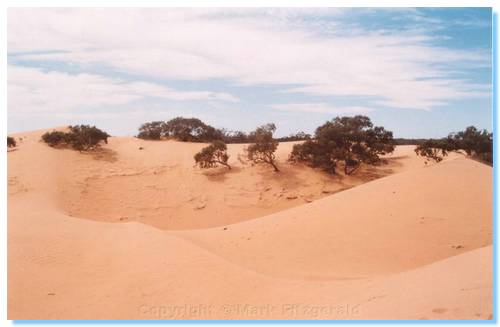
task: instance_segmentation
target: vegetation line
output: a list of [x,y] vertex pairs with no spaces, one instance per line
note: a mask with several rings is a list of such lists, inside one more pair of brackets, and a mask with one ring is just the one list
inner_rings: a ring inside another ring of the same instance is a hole
[[[250,143],[245,149],[246,159],[255,164],[268,164],[276,172],[280,172],[275,153],[280,141],[304,141],[294,145],[288,159],[292,163],[301,163],[314,168],[318,168],[335,175],[339,166],[343,169],[344,174],[349,175],[357,171],[362,164],[375,165],[381,163],[381,156],[393,152],[397,143],[401,144],[402,139],[394,140],[392,132],[380,126],[374,126],[369,117],[358,115],[353,117],[337,117],[318,127],[313,136],[302,132],[283,138],[273,138],[276,127],[274,123],[265,124],[248,134],[240,131],[232,132],[222,129],[217,129],[196,118],[188,118],[178,117],[166,122],[158,121],[141,124],[137,138],[149,140],[174,139],[187,142],[201,142],[210,144],[194,155],[195,164],[203,169],[223,166],[232,169],[228,162],[227,143]],[[438,162],[451,151],[463,151],[473,159],[492,165],[492,133],[470,126],[463,131],[449,134],[447,138],[415,140],[418,144],[415,150],[416,154]],[[40,139],[52,147],[68,147],[80,151],[91,151],[99,148],[102,142],[106,143],[110,135],[94,126],[84,125],[69,126],[69,132],[57,131],[46,132]],[[18,145],[14,138],[7,136],[7,148],[14,148]]]

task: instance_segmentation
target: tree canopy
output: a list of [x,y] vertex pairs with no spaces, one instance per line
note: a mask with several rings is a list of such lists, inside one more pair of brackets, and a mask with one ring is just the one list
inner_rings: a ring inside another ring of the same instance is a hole
[[446,138],[426,140],[415,149],[417,155],[423,156],[438,162],[451,151],[457,151],[462,150],[469,156],[489,164],[492,164],[493,160],[493,134],[488,132],[487,130],[479,130],[473,126],[468,126],[465,130],[455,133],[451,133]]
[[219,130],[207,124],[196,118],[192,118],[176,117],[166,122],[160,121],[155,121],[143,124],[139,129],[138,137],[143,139],[158,140],[162,138],[168,137],[176,139],[180,141],[189,142],[210,142],[216,140],[223,140],[223,133]]
[[374,126],[369,118],[365,116],[358,115],[353,117],[337,117],[317,128],[313,139],[307,140],[304,143],[295,145],[290,156],[290,160],[305,163],[312,167],[318,167],[335,175],[338,163],[343,161],[344,167],[344,172],[349,175],[356,170],[361,163],[376,164],[380,159],[380,155],[391,153],[394,149],[394,145],[392,132],[386,130],[382,127]]
[[211,168],[220,165],[226,166],[227,168],[231,169],[231,167],[228,163],[229,156],[227,153],[227,148],[226,144],[222,141],[216,140],[208,146],[204,148],[199,152],[195,154],[194,159],[196,164],[200,166],[200,168]]
[[276,129],[275,124],[271,123],[259,127],[253,132],[250,135],[250,137],[254,142],[248,146],[247,151],[247,155],[249,160],[255,163],[266,163],[272,166],[277,173],[279,170],[276,164],[275,152],[279,144],[279,142],[272,137]]
[[74,126],[69,126],[69,132],[55,131],[44,133],[41,138],[46,143],[51,146],[70,146],[74,149],[80,151],[87,151],[95,149],[99,147],[102,141],[106,143],[109,136],[110,135],[94,126],[84,125],[78,125]]
[[208,142],[222,139],[222,136],[219,130],[211,126],[206,124],[199,119],[195,118],[188,118],[178,117],[173,119],[172,119],[166,123],[166,130],[169,136],[170,136],[181,141],[200,142]]
[[16,140],[13,137],[7,136],[7,146],[8,148],[13,147],[15,147],[17,144]]
[[162,121],[155,121],[151,122],[145,123],[140,126],[138,135],[137,136],[138,138],[152,140],[159,140],[163,137],[169,136],[168,135],[168,133],[166,129],[166,123]]

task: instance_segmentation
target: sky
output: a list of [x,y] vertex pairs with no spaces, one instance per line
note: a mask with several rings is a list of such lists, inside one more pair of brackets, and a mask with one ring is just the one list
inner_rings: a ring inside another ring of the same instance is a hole
[[95,125],[113,135],[135,135],[143,122],[171,119],[178,116],[196,117],[216,127],[248,132],[265,123],[274,122],[277,126],[277,136],[283,136],[300,131],[313,133],[316,127],[337,116],[368,115],[374,123],[394,132],[395,137],[415,138],[442,137],[471,125],[491,130],[492,87],[491,82],[491,8],[201,8],[191,9],[169,8],[129,9],[107,8],[95,9],[9,8],[8,16],[8,133],[75,124]]

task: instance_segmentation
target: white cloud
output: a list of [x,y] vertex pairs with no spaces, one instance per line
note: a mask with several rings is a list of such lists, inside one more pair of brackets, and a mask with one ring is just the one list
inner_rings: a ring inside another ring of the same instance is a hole
[[356,114],[365,114],[373,110],[367,107],[357,106],[334,106],[323,103],[291,103],[289,104],[278,104],[270,105],[269,107],[278,111],[291,112],[311,113],[332,114],[332,115],[347,114],[353,115]]
[[[319,19],[320,15],[341,15],[343,10],[315,9],[190,9],[8,9],[8,52],[63,51],[59,53],[32,53],[17,57],[29,60],[52,60],[88,64],[103,64],[120,71],[169,79],[225,79],[241,85],[281,85],[282,91],[304,93],[309,95],[366,96],[377,97],[381,105],[400,108],[430,109],[453,100],[486,95],[466,80],[451,79],[451,74],[466,68],[489,65],[489,54],[481,51],[462,51],[428,46],[430,37],[424,33],[388,33],[361,31],[345,36],[345,28],[335,21]],[[114,101],[125,101],[124,97],[134,97],[135,93],[119,92]],[[230,95],[212,95],[222,100],[230,100]],[[437,68],[445,63],[448,69]]]
[[100,107],[126,104],[136,100],[153,97],[176,101],[202,100],[211,101],[226,101],[235,102],[239,100],[230,94],[205,91],[177,91],[161,85],[147,82],[130,82],[88,74],[71,75],[59,72],[43,72],[37,69],[8,65],[8,102],[9,112],[15,114],[23,113],[58,112],[69,112],[73,109],[83,107]]

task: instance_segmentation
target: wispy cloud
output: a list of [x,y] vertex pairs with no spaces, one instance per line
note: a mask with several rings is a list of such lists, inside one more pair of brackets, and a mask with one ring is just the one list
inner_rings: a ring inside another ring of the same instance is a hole
[[[428,45],[431,36],[425,34],[381,33],[366,31],[362,34],[345,36],[333,17],[342,15],[342,11],[284,9],[280,10],[228,9],[193,10],[179,9],[112,10],[102,9],[9,9],[9,52],[58,51],[64,52],[27,54],[17,58],[32,61],[57,61],[81,64],[100,64],[119,71],[168,79],[202,80],[224,79],[240,85],[282,85],[282,90],[313,95],[350,96],[377,96],[383,105],[399,108],[430,109],[454,99],[479,96],[476,88],[466,80],[451,79],[451,75],[465,67],[490,66],[488,52],[442,48]],[[419,14],[413,14],[415,20],[427,19]]]
[[[302,128],[297,119],[313,112],[311,125],[321,123],[327,115],[366,113],[389,122],[413,115],[430,115],[440,109],[456,112],[456,106],[462,106],[464,122],[466,117],[464,106],[470,106],[484,112],[480,122],[487,124],[491,87],[488,76],[491,68],[490,46],[487,41],[488,15],[456,9],[428,10],[409,8],[297,8],[122,9],[105,9],[11,8],[8,12],[8,84],[9,118],[17,114],[15,124],[24,124],[20,117],[35,113],[49,125],[57,115],[59,122],[84,117],[98,117],[112,129],[120,109],[129,116],[129,135],[144,119],[166,119],[173,114],[191,114],[233,128],[250,128],[257,124],[279,118],[279,124],[289,129]],[[471,32],[462,39],[461,30]],[[394,109],[402,109],[397,116]],[[155,114],[161,108],[167,111]]]
[[100,107],[122,105],[146,98],[158,98],[175,101],[222,101],[237,102],[239,99],[230,94],[205,91],[179,91],[155,83],[136,81],[132,82],[108,78],[101,76],[89,74],[72,75],[60,72],[43,72],[37,69],[8,65],[8,102],[9,110],[15,113],[29,112],[34,113],[48,112],[55,113],[69,112],[73,109],[84,107]]
[[358,106],[335,106],[329,105],[325,103],[290,103],[288,104],[279,104],[269,105],[270,108],[280,111],[287,112],[311,113],[315,113],[335,115],[348,114],[346,115],[365,114],[370,112],[374,109],[368,107]]

